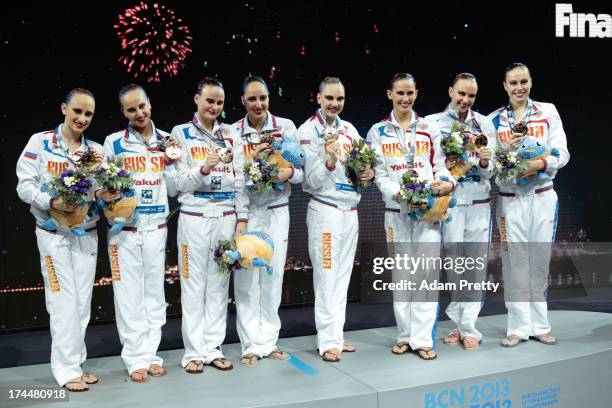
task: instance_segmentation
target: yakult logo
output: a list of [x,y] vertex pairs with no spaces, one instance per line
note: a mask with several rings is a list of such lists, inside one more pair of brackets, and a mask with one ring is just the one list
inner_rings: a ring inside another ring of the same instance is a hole
[[585,38],[586,27],[588,22],[588,38],[612,38],[612,16],[609,14],[593,14],[573,13],[573,8],[572,4],[562,4],[556,4],[556,37],[565,37],[565,26],[569,27],[569,37]]

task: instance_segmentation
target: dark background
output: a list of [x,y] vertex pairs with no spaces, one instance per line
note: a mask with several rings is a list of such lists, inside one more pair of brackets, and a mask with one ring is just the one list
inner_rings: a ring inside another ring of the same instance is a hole
[[[477,75],[480,88],[475,109],[485,115],[508,102],[502,83],[504,67],[518,60],[530,65],[534,84],[531,95],[534,100],[554,103],[562,117],[571,156],[570,164],[559,173],[555,182],[561,204],[557,240],[574,241],[581,229],[580,240],[609,241],[612,220],[609,208],[612,196],[607,179],[611,144],[609,135],[612,88],[609,61],[612,38],[555,38],[555,11],[553,2],[499,2],[482,8],[473,2],[433,3],[403,5],[381,2],[367,6],[353,6],[352,2],[301,2],[294,4],[260,1],[213,3],[161,1],[185,21],[193,38],[186,64],[175,77],[162,76],[160,84],[134,78],[118,61],[122,51],[113,27],[120,13],[139,2],[98,2],[94,5],[68,1],[60,3],[18,3],[4,9],[0,22],[0,45],[2,93],[0,113],[3,125],[0,134],[2,175],[0,257],[0,332],[47,326],[48,318],[41,289],[42,280],[31,215],[15,193],[17,159],[31,134],[53,128],[64,120],[59,107],[67,91],[78,86],[90,89],[96,95],[96,115],[86,135],[102,144],[105,136],[126,126],[115,95],[121,86],[134,81],[144,85],[152,101],[154,123],[164,131],[189,120],[195,109],[192,98],[196,83],[205,75],[217,75],[226,86],[226,122],[231,123],[245,115],[239,99],[241,81],[249,72],[269,79],[272,113],[292,119],[298,127],[316,110],[316,86],[324,76],[340,76],[346,86],[347,100],[342,117],[355,125],[362,135],[392,109],[385,94],[391,74],[404,70],[416,75],[419,96],[415,109],[421,116],[443,110],[448,102],[447,89],[455,73],[467,71]],[[363,195],[360,213],[360,241],[384,240],[382,204],[379,192],[372,187]],[[308,263],[305,219],[307,196],[296,187],[291,204],[290,256],[299,262]],[[310,270],[298,268],[286,271],[283,305],[296,305],[312,301]],[[180,314],[178,281],[171,271],[176,262],[176,215],[170,223],[167,290],[168,314]],[[112,291],[109,285],[94,289],[92,322],[113,319]],[[574,2],[574,12],[612,14],[610,3]],[[101,227],[97,280],[110,275],[103,231]],[[10,291],[21,288],[31,288],[22,292]]]

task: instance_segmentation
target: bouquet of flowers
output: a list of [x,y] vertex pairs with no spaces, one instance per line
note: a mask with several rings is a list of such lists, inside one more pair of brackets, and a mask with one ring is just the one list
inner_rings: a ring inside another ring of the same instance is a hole
[[355,186],[363,188],[367,187],[369,182],[360,180],[359,175],[360,172],[371,169],[374,165],[376,160],[376,156],[374,150],[367,145],[363,140],[355,141],[352,142],[352,147],[345,165],[345,170],[347,176]]
[[237,249],[236,244],[234,240],[220,240],[217,247],[214,251],[214,260],[217,264],[221,272],[227,275],[241,268],[239,262],[230,256],[230,253],[235,252]]
[[272,189],[275,184],[275,179],[279,174],[279,165],[270,163],[267,160],[269,153],[261,152],[253,157],[253,160],[246,163],[244,167],[247,188],[258,193],[264,193]]
[[471,144],[470,136],[465,133],[465,127],[458,122],[454,122],[451,127],[450,134],[442,138],[441,143],[442,149],[447,156],[451,156],[460,157],[465,155],[470,150]]
[[469,162],[467,154],[470,151],[475,149],[475,145],[471,138],[465,131],[465,126],[456,121],[451,127],[450,134],[442,138],[441,143],[442,149],[448,158],[457,159],[456,163],[450,170],[453,176],[458,179],[464,176],[472,167],[472,163]]
[[[396,197],[397,201],[405,205],[408,209],[408,213],[412,219],[435,222],[444,221],[450,221],[451,217],[447,210],[456,205],[457,200],[449,194],[439,197],[437,189],[429,187],[425,182],[421,181],[414,170],[409,170],[402,175],[402,182],[399,192]],[[447,177],[441,177],[441,180],[448,181]]]
[[48,212],[51,217],[42,227],[46,229],[56,229],[58,223],[71,229],[78,235],[85,232],[77,228],[86,217],[90,207],[89,197],[93,184],[92,178],[84,171],[80,169],[67,169],[58,176],[54,176],[45,188],[50,195],[55,198],[61,198],[64,203],[77,206],[74,212],[67,212],[51,208]]
[[527,169],[528,165],[526,161],[521,159],[516,151],[510,150],[510,148],[501,145],[496,148],[495,155],[496,162],[495,164],[500,180],[505,181],[514,178],[523,171]]
[[134,182],[127,171],[123,168],[124,166],[123,159],[117,159],[119,160],[111,161],[96,168],[93,172],[93,178],[102,188],[114,191],[124,191],[132,188]]
[[131,176],[123,167],[124,164],[122,158],[109,162],[98,167],[93,172],[93,179],[103,188],[112,191],[121,191],[122,195],[117,201],[109,203],[99,201],[99,205],[104,211],[106,217],[113,225],[112,231],[116,232],[122,229],[125,224],[135,218],[135,210],[139,201],[134,195],[132,189],[134,182]]
[[396,197],[396,200],[407,207],[410,214],[421,218],[427,210],[430,199],[433,193],[426,183],[420,180],[417,174],[412,170],[407,170],[402,176],[402,182],[400,186],[400,190]]

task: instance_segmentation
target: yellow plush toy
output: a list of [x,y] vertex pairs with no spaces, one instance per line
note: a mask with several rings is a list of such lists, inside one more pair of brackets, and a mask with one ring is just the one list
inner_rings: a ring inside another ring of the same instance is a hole
[[262,232],[246,232],[238,237],[235,241],[236,243],[236,251],[228,251],[225,255],[229,257],[233,262],[237,261],[243,268],[250,269],[257,267],[266,267],[267,273],[272,275],[272,268],[270,265],[274,248],[273,242],[269,236]]

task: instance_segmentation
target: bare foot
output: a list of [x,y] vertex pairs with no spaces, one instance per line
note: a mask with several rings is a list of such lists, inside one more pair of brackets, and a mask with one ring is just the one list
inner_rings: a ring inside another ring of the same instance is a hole
[[258,355],[254,353],[249,353],[241,357],[240,362],[241,365],[247,367],[254,367],[256,366],[259,359]]
[[145,369],[139,369],[134,371],[133,371],[131,375],[131,378],[133,382],[138,382],[140,383],[149,381],[148,380],[148,371]]
[[65,388],[72,392],[81,392],[88,391],[89,389],[88,385],[83,381],[81,377],[77,377],[70,380],[64,384]]
[[89,385],[98,383],[98,379],[95,375],[88,373],[86,373],[81,376],[81,380],[87,384]]
[[430,348],[426,347],[427,348],[422,348],[414,350],[414,351],[421,359],[426,360],[432,360],[436,358],[437,358],[437,353],[435,352]]
[[194,360],[189,362],[185,368],[186,372],[192,374],[199,374],[203,372],[204,366],[203,362],[199,360]]
[[154,377],[161,377],[166,375],[167,374],[167,370],[166,370],[159,365],[157,364],[150,364],[149,369],[149,374]]
[[356,348],[349,343],[345,341],[343,344],[343,352],[355,352],[356,350]]
[[338,349],[334,348],[328,350],[326,350],[322,356],[323,361],[334,362],[339,362],[341,359],[341,353]]
[[397,342],[392,348],[392,353],[395,354],[399,355],[404,354],[410,351],[411,351],[409,344],[406,342]]
[[275,360],[287,360],[291,357],[286,353],[284,352],[279,349],[276,349],[274,350],[268,354],[268,357]]

